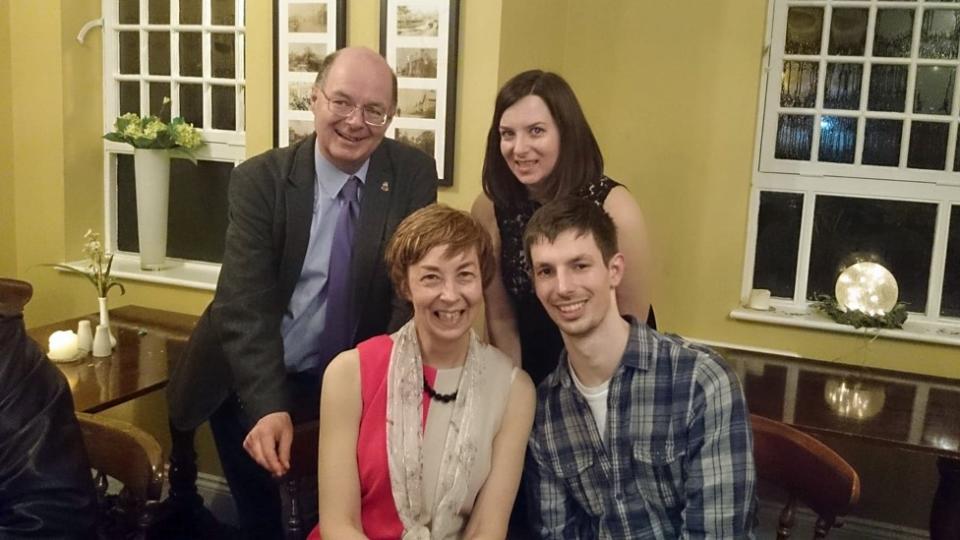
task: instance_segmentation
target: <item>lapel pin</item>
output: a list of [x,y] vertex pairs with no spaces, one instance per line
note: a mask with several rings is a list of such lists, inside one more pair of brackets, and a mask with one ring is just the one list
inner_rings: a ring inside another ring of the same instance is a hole
[[390,187],[388,182],[383,182],[380,187],[381,191],[385,192],[389,192],[390,191]]

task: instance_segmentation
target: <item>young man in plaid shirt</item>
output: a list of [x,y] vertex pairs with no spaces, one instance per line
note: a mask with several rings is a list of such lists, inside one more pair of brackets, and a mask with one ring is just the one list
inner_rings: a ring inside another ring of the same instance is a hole
[[673,336],[661,335],[630,317],[620,317],[615,290],[625,270],[624,258],[618,251],[615,225],[598,205],[578,199],[563,199],[545,205],[531,218],[524,239],[537,296],[561,331],[565,345],[558,368],[538,387],[538,406],[524,474],[532,528],[539,537],[563,539],[618,538],[640,539],[695,538],[751,538],[755,505],[754,490],[755,476],[749,415],[739,381],[716,353]]

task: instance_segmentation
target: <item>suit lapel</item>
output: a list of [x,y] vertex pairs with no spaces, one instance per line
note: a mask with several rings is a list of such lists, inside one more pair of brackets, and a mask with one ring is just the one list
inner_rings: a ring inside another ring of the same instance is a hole
[[[380,255],[383,249],[385,225],[393,193],[392,178],[392,165],[386,144],[381,143],[371,157],[368,173],[363,187],[359,225],[355,235],[351,262],[353,282],[352,283],[354,306],[365,306],[376,266],[383,264]],[[374,309],[387,309],[383,306],[374,306]],[[361,313],[355,312],[353,317],[358,318]]]
[[286,205],[286,243],[280,269],[279,282],[283,294],[284,308],[288,303],[301,273],[309,241],[310,229],[314,204],[316,171],[314,157],[315,138],[313,134],[296,148],[292,167],[287,177],[284,193]]

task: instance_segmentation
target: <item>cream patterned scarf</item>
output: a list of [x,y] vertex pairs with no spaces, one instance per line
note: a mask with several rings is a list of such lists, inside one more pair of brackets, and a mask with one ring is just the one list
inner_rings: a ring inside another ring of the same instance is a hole
[[403,540],[437,540],[459,535],[453,518],[460,510],[466,497],[470,473],[477,450],[475,429],[471,429],[479,396],[477,389],[486,363],[476,357],[482,348],[474,332],[470,331],[470,342],[444,444],[436,490],[435,508],[423,508],[423,454],[422,450],[423,388],[423,367],[415,325],[412,320],[391,336],[394,344],[388,370],[387,407],[387,450],[392,492],[397,510],[404,527]]

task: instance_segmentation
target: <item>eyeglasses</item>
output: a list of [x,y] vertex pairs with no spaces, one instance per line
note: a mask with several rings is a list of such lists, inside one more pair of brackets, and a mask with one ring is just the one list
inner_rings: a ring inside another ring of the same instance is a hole
[[337,116],[348,117],[352,115],[355,111],[360,110],[363,122],[372,126],[379,127],[386,124],[388,117],[387,113],[377,106],[369,105],[356,105],[348,100],[339,98],[330,99],[321,88],[319,91],[326,100],[328,110]]

